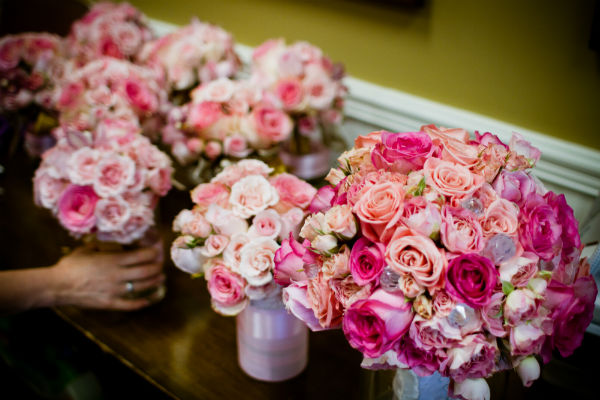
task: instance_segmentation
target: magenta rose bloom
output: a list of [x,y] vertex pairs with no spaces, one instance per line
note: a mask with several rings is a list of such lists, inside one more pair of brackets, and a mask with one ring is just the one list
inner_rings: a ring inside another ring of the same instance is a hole
[[562,228],[561,241],[562,239],[561,262],[564,264],[568,264],[579,260],[581,243],[578,227],[578,221],[575,219],[572,208],[567,203],[564,194],[557,195],[553,192],[547,192],[544,197],[549,205],[554,211],[558,221]]
[[304,281],[308,279],[304,269],[305,263],[314,263],[314,255],[309,251],[310,242],[306,241],[302,244],[295,240],[291,232],[289,238],[283,240],[280,248],[275,252],[274,259],[275,265],[273,275],[275,282],[283,286],[287,286],[293,282]]
[[414,132],[394,133],[383,131],[381,134],[381,142],[374,147],[371,154],[371,159],[376,168],[389,170],[405,174],[412,170],[421,169],[425,161],[432,154],[434,147],[431,138],[425,132]]
[[553,208],[547,202],[544,198],[536,194],[532,194],[526,200],[519,216],[521,220],[521,224],[519,228],[519,240],[521,244],[526,251],[531,251],[542,259],[548,261],[555,257],[560,252],[562,245],[562,227]]
[[58,218],[62,225],[69,230],[76,233],[89,233],[96,223],[95,210],[96,204],[99,198],[91,186],[69,185],[62,194],[58,203]]
[[332,201],[335,197],[336,193],[335,189],[329,185],[321,187],[313,198],[310,204],[308,209],[310,213],[316,213],[328,210],[332,205]]
[[479,308],[487,305],[490,301],[495,288],[498,282],[498,278],[499,274],[491,260],[475,253],[470,253],[461,255],[449,261],[446,279],[446,290],[456,301],[465,303],[474,308]]
[[557,348],[562,357],[569,357],[581,344],[585,330],[593,319],[594,304],[598,290],[594,280],[590,275],[576,280],[572,286],[568,286],[552,279],[546,288],[544,306],[552,311],[550,316],[554,323],[553,334],[547,337],[542,354],[545,362],[550,361],[552,348]]
[[531,176],[522,171],[508,172],[510,171],[503,170],[493,182],[493,189],[503,198],[513,202],[522,207],[525,201],[529,196],[531,194],[536,193],[537,185]]
[[378,288],[369,298],[354,302],[346,312],[344,316],[342,326],[345,334],[351,346],[362,352],[365,357],[376,358],[392,348],[409,329],[413,317],[412,304],[405,301],[404,296],[392,294]]
[[479,133],[479,131],[475,131],[475,140],[470,141],[473,144],[479,144],[484,146],[495,145],[500,145],[504,147],[508,152],[509,146],[505,144],[499,139],[497,135],[495,135],[490,132],[485,132],[482,134]]
[[385,246],[380,243],[376,243],[372,242],[366,238],[362,237],[354,243],[351,251],[349,265],[350,271],[355,282],[359,285],[363,286],[371,282],[378,283],[382,271],[385,265]]
[[436,353],[436,349],[426,350],[417,348],[409,335],[404,335],[397,347],[398,359],[403,363],[409,366],[417,375],[422,377],[430,375],[438,370],[440,363],[440,361]]

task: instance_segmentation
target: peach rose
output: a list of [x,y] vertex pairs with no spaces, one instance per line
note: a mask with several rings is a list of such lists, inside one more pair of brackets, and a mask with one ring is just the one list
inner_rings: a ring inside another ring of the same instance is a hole
[[348,240],[354,237],[357,232],[357,225],[350,205],[337,205],[329,209],[325,214],[325,219],[324,221],[328,230],[343,239]]
[[416,313],[425,319],[430,319],[433,314],[433,307],[431,299],[424,295],[418,295],[413,301],[413,308]]
[[388,241],[402,214],[403,203],[405,194],[401,184],[394,182],[386,182],[371,186],[364,194],[354,206],[353,209],[360,221],[363,234],[372,241],[384,243]]
[[475,165],[478,160],[478,149],[476,145],[469,145],[470,140],[469,133],[463,129],[449,129],[441,127],[439,128],[434,125],[421,126],[421,131],[426,132],[434,141],[434,145],[437,141],[441,147],[441,158],[447,161],[468,167]]
[[403,293],[405,297],[414,298],[418,296],[423,293],[425,289],[415,281],[412,275],[406,274],[401,274],[398,279],[398,286]]
[[487,237],[492,236],[498,233],[502,233],[512,237],[517,234],[519,223],[518,217],[519,211],[518,207],[512,202],[505,199],[499,198],[492,203],[485,211],[483,223],[482,222],[483,234]]
[[469,196],[482,186],[485,181],[483,177],[479,175],[471,173],[469,169],[463,166],[436,158],[429,158],[425,163],[423,168],[425,175],[427,185],[442,195],[452,198],[457,198],[461,199]]
[[244,218],[248,218],[266,209],[267,207],[275,205],[279,200],[279,195],[276,189],[261,175],[250,175],[241,179],[232,186],[231,194],[229,200],[234,214],[239,217]]
[[327,280],[323,276],[319,275],[316,279],[309,280],[307,286],[307,293],[306,293],[309,304],[313,311],[315,316],[318,320],[320,325],[324,328],[334,328],[339,326],[342,322],[343,314],[343,310],[341,305],[337,299],[334,292],[330,287]]
[[481,226],[477,218],[476,214],[465,208],[444,206],[442,209],[442,222],[440,230],[440,234],[442,242],[446,248],[452,252],[462,253],[479,252],[483,250],[485,243]]

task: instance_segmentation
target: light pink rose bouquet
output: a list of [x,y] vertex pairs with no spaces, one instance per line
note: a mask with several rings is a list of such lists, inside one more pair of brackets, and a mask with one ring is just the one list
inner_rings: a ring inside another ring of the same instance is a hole
[[101,57],[110,57],[123,60],[133,61],[145,43],[151,40],[154,36],[148,25],[146,18],[139,10],[127,3],[119,3],[101,2],[92,6],[90,10],[80,19],[74,22],[67,38],[69,56],[80,66]]
[[[190,192],[194,208],[182,210],[173,221],[173,230],[180,233],[171,246],[171,257],[177,267],[190,274],[203,274],[206,279],[214,310],[220,314],[230,316],[239,314],[251,300],[282,301],[278,276],[274,276],[274,266],[278,259],[293,260],[296,249],[289,248],[290,239],[297,236],[308,206],[317,192],[311,185],[287,173],[273,175],[273,170],[260,160],[246,159],[228,166],[208,183],[200,184]],[[276,255],[283,241],[283,254]]]
[[569,356],[581,343],[585,329],[591,321],[597,290],[586,259],[580,260],[582,246],[576,221],[563,196],[546,190],[530,173],[541,153],[515,133],[508,146],[489,133],[472,137],[465,130],[439,128],[430,124],[415,132],[394,133],[381,131],[357,138],[354,147],[339,156],[339,168],[332,169],[327,178],[331,185],[320,189],[311,204],[300,234],[304,241],[288,238],[276,253],[275,279],[286,287],[283,292],[286,308],[314,330],[342,327],[351,346],[364,353],[364,366],[411,368],[421,377],[437,372],[451,380],[450,394],[467,398],[490,398],[485,378],[498,371],[514,368],[528,386],[540,375],[536,357],[549,361],[555,348],[563,356]]
[[42,161],[34,176],[34,192],[36,204],[50,210],[74,237],[93,236],[99,241],[128,244],[142,238],[146,232],[154,223],[154,209],[160,196],[165,196],[171,187],[172,166],[169,157],[150,143],[149,139],[141,135],[137,124],[120,120],[103,120],[93,132],[60,127],[55,130],[57,144],[42,155]]
[[138,57],[138,63],[157,68],[164,76],[170,91],[180,91],[190,89],[201,83],[205,83],[218,78],[225,78],[234,76],[242,64],[234,50],[234,41],[231,34],[219,27],[193,19],[190,24],[181,28],[174,32],[149,42],[145,44]]
[[260,88],[245,79],[236,81],[226,78],[220,78],[200,85],[191,92],[191,101],[183,106],[172,109],[168,115],[167,124],[162,131],[162,140],[170,146],[174,157],[182,164],[187,164],[200,159],[214,161],[223,156],[236,159],[244,158],[255,152],[268,151],[291,136],[293,123],[288,114],[275,106]]

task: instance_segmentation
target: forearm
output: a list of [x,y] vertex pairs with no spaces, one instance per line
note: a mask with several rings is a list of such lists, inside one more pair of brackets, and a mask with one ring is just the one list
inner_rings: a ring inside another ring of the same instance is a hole
[[56,279],[52,266],[46,268],[0,271],[0,314],[12,313],[35,308],[54,306],[57,300]]

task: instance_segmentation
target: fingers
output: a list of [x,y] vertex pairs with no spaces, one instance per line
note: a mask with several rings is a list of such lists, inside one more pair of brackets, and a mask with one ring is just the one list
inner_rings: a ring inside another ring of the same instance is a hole
[[157,248],[153,247],[148,247],[140,249],[113,254],[116,264],[123,266],[133,265],[145,263],[149,263],[156,260],[159,256],[159,252]]
[[[121,293],[126,296],[130,296],[133,294],[146,291],[150,289],[159,287],[165,280],[165,274],[158,274],[149,278],[141,280],[131,280],[123,283]],[[128,282],[131,283],[131,290],[128,290]]]
[[118,279],[123,282],[127,281],[131,281],[142,280],[149,278],[161,273],[162,269],[162,264],[153,263],[151,264],[145,264],[133,266],[123,267],[120,268],[118,274]]

